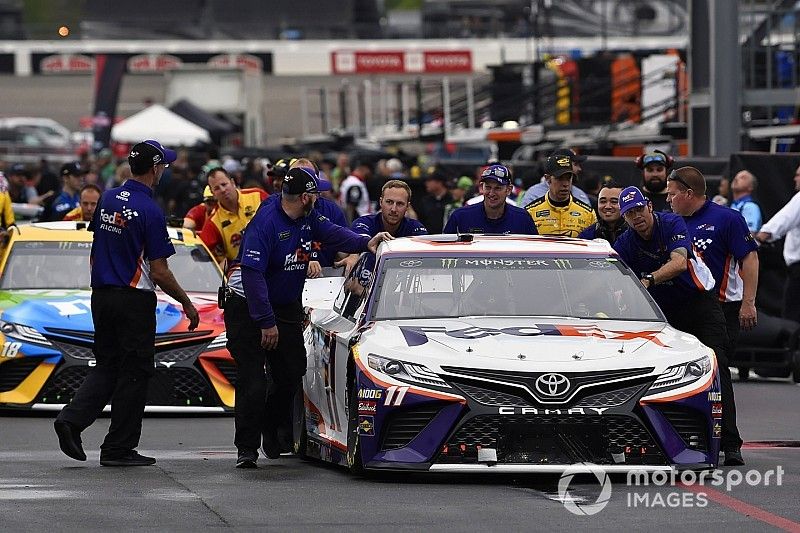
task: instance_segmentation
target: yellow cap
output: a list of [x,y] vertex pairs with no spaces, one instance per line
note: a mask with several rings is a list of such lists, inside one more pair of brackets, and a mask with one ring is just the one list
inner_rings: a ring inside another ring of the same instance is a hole
[[213,199],[214,197],[211,191],[210,186],[207,185],[204,190],[203,193],[203,197],[204,201],[206,200]]

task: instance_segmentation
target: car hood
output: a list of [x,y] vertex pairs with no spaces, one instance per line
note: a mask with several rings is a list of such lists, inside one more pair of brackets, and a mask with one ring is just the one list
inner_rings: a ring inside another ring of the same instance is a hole
[[597,361],[613,365],[624,362],[641,364],[643,357],[655,364],[659,359],[674,364],[681,355],[695,355],[704,348],[695,337],[673,329],[663,322],[640,322],[582,319],[482,317],[451,319],[386,321],[376,323],[361,337],[361,343],[370,352],[403,359],[413,354],[413,359],[438,364],[465,364],[489,368],[501,362],[528,364],[544,363],[551,364]]
[[[0,317],[3,321],[30,326],[42,332],[61,330],[64,334],[94,331],[91,312],[91,290],[30,290],[0,291]],[[184,329],[188,322],[180,304],[164,294],[157,292],[157,306],[156,311],[157,325],[156,330],[157,334]],[[201,316],[201,325],[198,329],[198,333],[209,329],[215,331],[224,327],[221,314],[216,305],[216,295],[201,293],[189,295]]]

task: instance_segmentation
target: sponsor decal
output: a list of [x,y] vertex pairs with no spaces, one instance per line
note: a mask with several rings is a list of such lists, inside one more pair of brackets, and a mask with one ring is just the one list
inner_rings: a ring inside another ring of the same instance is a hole
[[713,428],[713,438],[721,438],[722,427],[721,424],[718,419],[715,419],[715,422]]
[[713,402],[712,405],[711,409],[712,417],[721,417],[722,415],[722,403],[720,402]]
[[263,62],[259,57],[249,54],[221,54],[211,57],[207,62],[209,66],[217,68],[236,68],[246,70],[262,71],[263,67]]
[[375,414],[377,410],[377,402],[371,401],[358,401],[358,414]]
[[580,217],[581,215],[581,213],[579,212],[573,211],[568,214],[573,217]]
[[410,387],[404,387],[392,386],[386,389],[386,395],[384,403],[385,406],[400,406],[409,388]]
[[553,259],[553,264],[559,269],[572,269],[572,267],[571,260],[567,259],[555,259],[554,261]]
[[408,51],[388,50],[382,51],[365,50],[361,51],[335,51],[331,53],[331,68],[334,74],[369,74],[392,73],[467,73],[473,71],[472,54],[471,50],[423,51],[418,50]]
[[165,54],[140,54],[129,58],[127,64],[128,71],[132,73],[151,72],[157,72],[176,69],[183,65],[183,61],[179,58],[173,55]]
[[126,190],[122,190],[124,191],[120,191],[116,196],[116,199],[127,202],[128,201],[130,196],[130,192]]
[[590,268],[594,268],[601,269],[609,268],[613,265],[608,261],[599,260],[589,261],[588,265]]
[[56,54],[45,57],[41,60],[39,64],[40,71],[45,74],[60,73],[86,73],[95,71],[95,59],[87,55],[75,54]]
[[636,191],[631,191],[628,193],[619,200],[622,202],[627,202],[633,200],[636,194]]
[[458,266],[459,259],[455,258],[447,258],[445,259],[441,259],[442,268],[446,269],[450,269],[455,268]]
[[422,261],[420,260],[406,260],[401,262],[400,261],[399,266],[406,268],[413,268],[418,267],[422,265]]
[[2,351],[1,349],[0,354],[0,359],[6,358],[7,359],[12,359],[18,356],[23,343],[18,342],[13,342],[7,341],[3,343]]
[[359,415],[358,422],[358,434],[362,436],[374,436],[374,417],[366,415]]
[[[543,335],[573,337],[592,337],[611,340],[634,340],[639,339],[652,342],[663,347],[668,347],[657,338],[660,331],[647,330],[635,332],[600,329],[597,325],[581,326],[572,326],[534,323],[529,326],[511,327],[506,328],[470,327],[448,331],[444,326],[398,326],[409,346],[416,346],[427,343],[429,334],[441,334],[454,338],[471,340],[500,335],[523,336],[538,336]],[[709,396],[709,401],[721,401],[714,400]]]
[[708,400],[712,402],[720,402],[722,401],[721,392],[715,391],[713,391],[708,393]]
[[564,395],[570,389],[570,382],[568,378],[562,374],[552,373],[547,373],[538,377],[535,383],[535,387],[538,392],[544,396],[555,397]]
[[498,415],[603,415],[605,411],[611,408],[572,408],[556,409],[525,407],[499,407],[497,411]]
[[536,217],[542,217],[549,216],[551,210],[547,209],[545,210],[536,211],[535,214]]
[[381,399],[383,396],[383,389],[358,389],[358,398],[363,399]]
[[291,234],[289,231],[286,231],[279,233],[279,240],[281,240],[281,241],[289,239]]

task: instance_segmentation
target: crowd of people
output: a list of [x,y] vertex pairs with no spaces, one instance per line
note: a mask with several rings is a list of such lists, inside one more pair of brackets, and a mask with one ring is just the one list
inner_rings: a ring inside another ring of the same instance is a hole
[[[152,143],[135,147],[127,161],[116,166],[101,152],[95,161],[68,163],[61,168],[59,181],[45,166],[31,170],[15,164],[6,169],[3,196],[9,202],[39,205],[42,220],[91,220],[96,207],[109,201],[103,191],[130,187],[129,182],[149,184],[152,198],[179,225],[197,232],[226,272],[225,315],[229,349],[237,364],[236,436],[237,468],[255,468],[260,447],[267,457],[276,457],[291,446],[291,407],[305,368],[300,300],[305,277],[318,277],[324,267],[353,267],[361,251],[375,251],[380,241],[431,233],[542,234],[608,241],[658,303],[671,325],[695,335],[716,353],[722,385],[722,448],[727,466],[743,464],[729,364],[740,330],[756,326],[755,296],[758,283],[758,243],[787,237],[785,256],[791,272],[787,294],[800,293],[800,215],[800,193],[765,225],[754,197],[758,179],[748,171],[739,172],[731,182],[732,197],[707,198],[707,180],[697,168],[678,165],[670,155],[657,151],[645,153],[633,162],[641,171],[641,185],[624,188],[611,179],[579,181],[585,158],[566,148],[555,151],[545,160],[542,181],[522,190],[509,167],[493,162],[453,181],[435,167],[423,177],[425,194],[413,207],[409,175],[399,158],[382,161],[376,168],[365,161],[351,161],[344,153],[335,161],[306,158],[242,163],[231,159],[207,162],[198,175],[189,177],[180,155],[155,144],[161,164],[134,169],[141,159],[135,148],[152,152]],[[83,458],[78,435],[94,418],[69,406],[56,423],[62,448],[70,457]],[[110,446],[108,464],[152,464],[135,453],[130,427],[126,441]],[[151,289],[157,284],[185,298],[156,258],[151,258]],[[5,227],[9,224],[8,207],[2,206]],[[101,397],[90,397],[93,413]],[[800,191],[800,167],[794,181]]]

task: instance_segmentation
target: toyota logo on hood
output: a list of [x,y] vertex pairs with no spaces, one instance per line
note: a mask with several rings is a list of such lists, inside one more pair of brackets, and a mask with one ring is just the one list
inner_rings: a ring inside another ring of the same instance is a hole
[[536,390],[542,395],[550,397],[556,397],[561,396],[569,390],[570,386],[570,382],[568,378],[562,374],[552,373],[540,375],[536,380],[535,385]]

